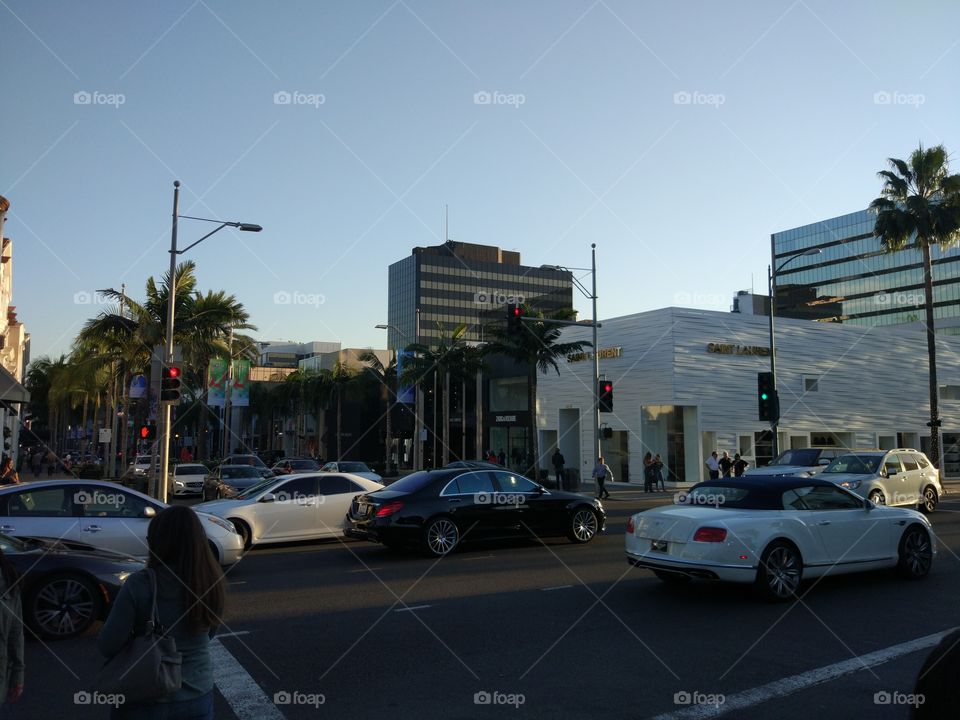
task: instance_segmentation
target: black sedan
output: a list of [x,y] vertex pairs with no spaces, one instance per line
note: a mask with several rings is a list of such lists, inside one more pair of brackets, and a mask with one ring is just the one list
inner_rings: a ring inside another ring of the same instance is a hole
[[250,487],[260,482],[264,479],[261,468],[249,465],[220,465],[209,474],[204,481],[202,497],[204,501],[234,497]]
[[96,621],[105,618],[123,583],[129,575],[144,568],[145,563],[128,556],[94,548],[85,544],[49,539],[17,539],[0,534],[0,548],[21,577],[20,583],[24,622],[40,637],[48,639],[64,639],[82,634]]
[[390,547],[412,544],[420,545],[430,556],[443,556],[455,549],[461,542],[518,537],[541,537],[566,536],[574,543],[586,543],[605,528],[605,513],[599,500],[571,493],[549,490],[527,478],[509,471],[458,468],[418,472],[400,479],[382,490],[357,496],[352,503],[347,518],[346,536],[378,542]]

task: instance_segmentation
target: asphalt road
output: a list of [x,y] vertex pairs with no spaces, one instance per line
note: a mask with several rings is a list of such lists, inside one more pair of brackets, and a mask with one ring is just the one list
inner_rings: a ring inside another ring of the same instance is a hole
[[[622,536],[628,514],[653,504],[642,492],[618,490],[608,503],[607,533],[584,547],[559,540],[487,545],[465,549],[439,561],[358,542],[307,543],[254,549],[229,573],[230,595],[227,622],[216,648],[218,667],[217,718],[419,718],[602,718],[709,717],[725,710],[728,718],[904,718],[907,708],[882,699],[906,700],[932,639],[900,650],[896,646],[960,626],[960,494],[943,503],[933,518],[941,550],[932,575],[920,582],[903,582],[887,571],[816,581],[797,604],[766,604],[755,599],[748,588],[701,583],[678,587],[664,585],[650,573],[625,564]],[[74,696],[92,678],[98,664],[93,629],[86,637],[50,645],[28,642],[26,695],[18,705],[4,708],[3,718],[107,717],[107,709],[74,704]]]

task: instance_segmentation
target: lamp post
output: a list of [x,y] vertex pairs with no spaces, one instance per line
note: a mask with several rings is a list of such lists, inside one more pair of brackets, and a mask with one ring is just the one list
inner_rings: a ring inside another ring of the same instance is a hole
[[593,415],[594,435],[593,448],[596,455],[594,462],[602,455],[600,429],[600,412],[598,391],[600,378],[599,368],[597,306],[597,295],[596,288],[597,284],[596,261],[596,243],[591,243],[591,266],[592,286],[589,292],[581,281],[573,275],[572,270],[588,270],[584,268],[574,268],[558,265],[541,265],[541,269],[549,269],[570,272],[572,284],[588,299],[592,301],[593,384]]
[[[261,232],[262,226],[254,224],[226,221],[179,215],[179,203],[180,181],[174,181],[174,198],[173,205],[167,308],[166,341],[164,363],[169,366],[174,361],[174,331],[176,288],[176,264],[177,256],[183,254],[207,238],[226,227],[231,227],[247,232]],[[162,423],[162,437],[160,445],[160,473],[156,496],[163,502],[167,500],[170,443],[171,435],[171,403],[163,403],[161,413]],[[182,218],[217,223],[218,227],[183,249],[178,249],[177,244],[178,220]]]
[[808,248],[791,254],[778,266],[768,265],[769,321],[770,371],[772,378],[772,386],[776,400],[776,411],[770,422],[772,459],[778,456],[778,427],[780,411],[779,398],[777,390],[775,343],[774,323],[776,292],[776,275],[788,264],[799,257],[815,255],[823,251],[819,248]]

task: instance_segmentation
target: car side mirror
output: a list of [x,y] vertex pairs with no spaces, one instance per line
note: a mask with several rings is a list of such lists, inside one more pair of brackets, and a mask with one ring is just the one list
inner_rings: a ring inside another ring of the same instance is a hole
[[260,498],[259,502],[266,503],[271,503],[276,501],[276,496],[272,493],[266,493]]
[[896,476],[899,473],[895,470],[888,470],[887,472],[887,476],[890,477]]
[[146,506],[142,512],[141,517],[146,518],[153,518],[157,515],[155,508],[151,506]]
[[872,510],[876,508],[876,505],[870,500],[865,498],[864,503],[864,508],[868,511]]

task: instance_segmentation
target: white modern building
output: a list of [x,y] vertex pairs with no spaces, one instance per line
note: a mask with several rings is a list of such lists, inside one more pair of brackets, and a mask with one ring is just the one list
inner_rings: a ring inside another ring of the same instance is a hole
[[2,433],[2,452],[16,459],[19,443],[19,435],[23,412],[29,399],[29,394],[23,385],[26,367],[29,361],[29,336],[23,324],[18,320],[15,306],[11,304],[13,299],[13,242],[3,234],[5,216],[9,208],[9,201],[0,196],[0,270],[0,429]]
[[[614,383],[614,412],[600,415],[611,436],[602,440],[602,451],[616,479],[642,483],[643,456],[648,451],[662,456],[670,483],[692,483],[706,478],[705,460],[714,449],[742,454],[749,462],[765,464],[770,456],[769,424],[758,419],[757,373],[770,370],[769,330],[766,316],[672,308],[603,320],[599,334],[600,374]],[[922,328],[815,323],[806,320],[776,319],[777,377],[781,408],[778,438],[780,449],[816,446],[859,448],[913,447],[927,451],[929,446],[926,342]],[[553,371],[539,377],[537,397],[541,467],[545,467],[558,444],[568,465],[588,477],[594,458],[592,405],[594,394],[592,355],[588,352],[568,358],[558,377]],[[960,474],[960,337],[938,336],[938,369],[943,427],[944,469],[948,475]],[[570,327],[563,331],[562,341],[590,340],[591,328]]]

